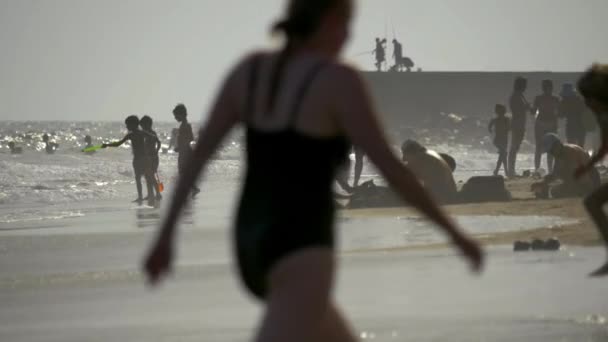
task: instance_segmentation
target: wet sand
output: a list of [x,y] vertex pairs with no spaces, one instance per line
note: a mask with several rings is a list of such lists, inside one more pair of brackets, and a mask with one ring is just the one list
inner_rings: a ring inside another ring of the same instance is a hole
[[[463,204],[445,206],[446,210],[453,215],[482,215],[505,216],[553,216],[577,220],[574,224],[561,225],[519,231],[503,232],[477,236],[478,240],[486,244],[498,245],[503,244],[511,244],[517,240],[531,240],[535,238],[544,239],[555,237],[559,239],[563,244],[579,246],[598,246],[604,244],[599,234],[586,212],[582,203],[582,198],[574,198],[551,200],[536,200],[530,190],[530,185],[538,180],[527,178],[508,180],[506,184],[508,189],[513,195],[513,200],[509,202]],[[421,215],[411,208],[360,209],[343,211],[346,217],[402,216],[412,216],[417,217]],[[434,244],[421,247],[416,246],[402,247],[408,249],[445,247],[445,244]]]

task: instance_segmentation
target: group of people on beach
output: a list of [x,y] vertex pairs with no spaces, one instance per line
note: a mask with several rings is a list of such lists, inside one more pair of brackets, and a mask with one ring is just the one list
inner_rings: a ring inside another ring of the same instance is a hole
[[[133,165],[138,197],[133,201],[140,204],[146,201],[152,206],[158,203],[162,199],[161,190],[158,178],[159,158],[159,152],[161,148],[161,143],[156,132],[153,129],[153,120],[150,116],[146,115],[139,119],[136,115],[131,115],[125,119],[125,124],[128,132],[123,139],[115,142],[102,144],[102,148],[113,147],[119,147],[129,140],[133,155]],[[179,130],[177,134],[177,143],[174,150],[178,153],[178,169],[180,176],[186,172],[186,162],[190,159],[192,154],[191,143],[194,139],[193,130],[187,119],[187,108],[182,104],[178,104],[173,110],[173,114],[176,121],[180,123]],[[147,197],[143,198],[141,177],[145,179],[147,187]],[[193,197],[201,191],[193,184],[192,189]]]
[[[563,84],[559,97],[554,95],[554,86],[552,80],[542,80],[542,93],[535,98],[531,105],[525,97],[528,82],[525,78],[519,77],[514,81],[513,92],[509,99],[509,106],[512,116],[506,117],[507,107],[501,103],[495,106],[495,118],[490,121],[489,131],[494,134],[494,143],[499,152],[499,157],[493,174],[497,175],[503,166],[507,177],[513,177],[517,176],[516,167],[517,155],[526,134],[527,118],[529,114],[534,119],[534,132],[535,146],[534,163],[535,171],[539,171],[541,167],[541,156],[547,152],[547,167],[548,173],[552,173],[554,162],[554,155],[547,148],[548,135],[554,135],[558,133],[560,117],[565,119],[565,130],[568,144],[576,145],[584,149],[589,126],[585,121],[587,107],[583,98],[577,93],[573,84]],[[510,149],[509,146],[509,132],[510,134]]]

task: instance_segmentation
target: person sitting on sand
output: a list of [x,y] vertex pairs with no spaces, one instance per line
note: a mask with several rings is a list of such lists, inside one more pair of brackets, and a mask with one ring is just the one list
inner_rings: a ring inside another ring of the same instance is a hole
[[23,152],[22,147],[17,147],[13,141],[12,141],[8,143],[8,146],[10,150],[11,154],[20,154]]
[[141,179],[144,175],[147,185],[147,197],[149,205],[154,205],[154,190],[157,186],[153,173],[149,156],[146,155],[145,142],[146,137],[149,137],[149,134],[139,129],[139,119],[133,115],[126,118],[125,123],[129,133],[121,140],[116,142],[103,144],[101,148],[114,147],[118,147],[130,140],[133,156],[133,165],[138,197],[133,202],[137,203],[141,205],[144,200],[142,193],[142,186]]
[[442,203],[452,203],[456,200],[457,194],[457,189],[455,181],[453,177],[452,170],[448,164],[437,152],[427,149],[414,140],[406,140],[402,146],[402,159],[414,173],[420,182],[433,194],[436,199]]
[[[140,126],[143,131],[147,133],[145,137],[145,152],[150,161],[152,170],[155,180],[158,173],[159,161],[159,152],[162,146],[161,142],[157,134],[153,129],[153,121],[151,117],[146,115],[141,118],[140,122]],[[162,198],[158,184],[155,188],[156,196],[156,200],[160,200]]]
[[489,132],[494,134],[494,138],[493,141],[498,150],[499,155],[496,167],[494,171],[494,175],[497,176],[502,165],[504,165],[505,175],[509,174],[507,162],[508,135],[511,125],[511,120],[506,116],[506,107],[498,103],[495,107],[495,111],[496,117],[490,121],[488,128]]
[[[584,74],[579,81],[578,86],[579,92],[584,98],[587,105],[594,113],[599,124],[601,136],[601,145],[598,151],[587,163],[576,170],[575,178],[584,178],[589,172],[593,172],[595,169],[594,165],[603,160],[608,152],[608,64],[604,65],[595,65]],[[584,200],[584,204],[591,217],[608,247],[608,218],[603,210],[603,206],[608,202],[608,184],[604,184],[596,190]],[[608,260],[605,264],[591,274],[591,276],[604,276],[608,275]]]
[[43,141],[45,145],[45,150],[47,154],[54,154],[58,147],[58,144],[54,142],[50,141],[50,139],[49,135],[45,133],[42,138]]
[[[552,198],[561,198],[585,196],[601,183],[599,173],[595,170],[577,179],[574,176],[576,170],[582,166],[588,164],[590,157],[580,146],[573,144],[563,144],[557,135],[553,133],[548,133],[543,138],[543,151],[552,155],[554,159],[554,165],[553,172],[545,177],[543,181],[533,185],[533,191],[537,192],[537,197],[548,198],[550,193]],[[550,183],[561,180],[561,184],[550,187]]]

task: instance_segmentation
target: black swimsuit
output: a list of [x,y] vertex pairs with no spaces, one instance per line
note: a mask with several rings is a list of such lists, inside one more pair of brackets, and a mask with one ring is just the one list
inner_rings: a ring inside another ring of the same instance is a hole
[[[297,132],[293,126],[303,100],[311,84],[323,65],[319,64],[313,68],[299,89],[287,128],[274,132],[265,132],[253,127],[250,121],[246,123],[247,162],[247,173],[238,211],[235,230],[236,252],[243,281],[249,290],[257,297],[264,298],[267,293],[267,276],[272,268],[278,261],[295,252],[312,247],[322,247],[333,248],[334,244],[333,226],[335,209],[332,193],[332,185],[339,168],[343,165],[347,158],[348,142],[344,137],[316,138]],[[254,116],[253,96],[257,81],[259,61],[254,61],[252,65],[247,105],[248,121]]]

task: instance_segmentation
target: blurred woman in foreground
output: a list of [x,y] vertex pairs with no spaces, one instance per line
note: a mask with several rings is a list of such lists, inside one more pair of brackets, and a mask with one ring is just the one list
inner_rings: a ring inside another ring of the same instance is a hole
[[[595,65],[583,75],[579,81],[578,85],[580,93],[582,94],[588,107],[595,113],[600,128],[601,136],[601,145],[598,151],[591,159],[588,164],[581,166],[577,171],[575,177],[580,178],[593,169],[595,164],[603,160],[608,152],[608,65]],[[584,204],[604,240],[608,247],[608,219],[603,210],[603,206],[608,200],[608,184],[599,187],[599,188],[585,199]],[[608,261],[602,266],[591,274],[591,276],[604,276],[608,275]]]
[[[340,63],[338,57],[348,36],[354,3],[348,0],[290,0],[286,17],[274,26],[273,31],[285,35],[285,45],[278,51],[256,52],[244,58],[228,75],[201,133],[186,173],[180,177],[170,210],[162,225],[157,239],[145,263],[145,269],[151,283],[156,283],[171,269],[177,219],[186,202],[190,189],[229,130],[239,123],[247,129],[247,170],[234,227],[235,251],[242,280],[249,291],[265,303],[266,311],[255,341],[355,341],[354,335],[331,298],[336,265],[334,242],[334,203],[332,195],[332,185],[337,173],[346,160],[350,140],[365,152],[399,194],[441,227],[466,257],[475,271],[481,270],[482,253],[477,244],[464,235],[430,197],[413,175],[395,156],[386,141],[367,91],[357,71]],[[294,197],[294,186],[299,190]]]

